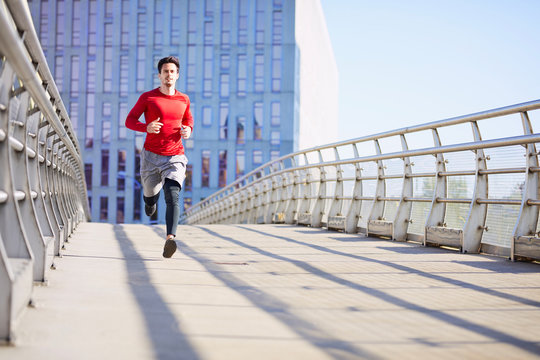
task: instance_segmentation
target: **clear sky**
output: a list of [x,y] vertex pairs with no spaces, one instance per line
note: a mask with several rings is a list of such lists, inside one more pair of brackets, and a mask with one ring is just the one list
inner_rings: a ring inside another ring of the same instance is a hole
[[343,140],[394,129],[534,100],[540,99],[540,0],[321,0],[339,72],[339,139]]

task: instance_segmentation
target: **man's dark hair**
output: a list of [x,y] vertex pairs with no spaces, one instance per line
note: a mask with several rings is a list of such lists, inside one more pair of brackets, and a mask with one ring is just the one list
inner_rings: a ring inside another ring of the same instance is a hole
[[179,60],[177,57],[173,56],[167,56],[169,57],[162,58],[158,63],[158,73],[161,73],[162,66],[167,63],[172,63],[176,65],[178,73],[179,71]]

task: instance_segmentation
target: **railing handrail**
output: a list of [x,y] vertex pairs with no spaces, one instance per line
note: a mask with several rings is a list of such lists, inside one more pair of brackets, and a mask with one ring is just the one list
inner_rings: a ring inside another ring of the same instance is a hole
[[[332,148],[341,147],[358,143],[394,136],[408,134],[415,132],[434,129],[475,121],[522,112],[540,109],[540,99],[512,105],[499,108],[441,120],[379,133],[356,138],[301,150],[288,154],[268,162],[260,166],[232,182],[232,183],[210,195],[210,197],[190,207],[187,212],[210,202],[212,198],[216,198],[220,195],[236,187],[244,181],[259,173],[264,169],[271,169],[273,165],[297,156]],[[382,160],[388,158],[396,157],[395,154],[386,154],[387,157],[373,156],[373,160]],[[334,164],[346,164],[351,162],[341,162],[339,161]],[[317,163],[312,167],[318,167],[321,163]],[[277,171],[272,173],[272,176],[277,175]],[[433,148],[423,149],[427,151]],[[449,147],[444,151],[450,151]],[[403,155],[406,156],[414,156],[412,155]],[[470,145],[471,143],[462,145]]]
[[[10,59],[16,59],[20,61],[11,61],[10,64],[24,84],[25,88],[31,95],[41,111],[46,115],[46,120],[53,128],[56,134],[61,140],[76,162],[80,171],[76,174],[80,183],[80,190],[86,200],[87,193],[84,175],[84,168],[77,140],[67,112],[49,68],[35,30],[27,3],[16,0],[7,0],[12,19],[8,15],[5,8],[0,7],[0,46],[3,50],[6,57]],[[83,204],[87,219],[90,219],[90,210],[87,202]],[[18,34],[19,30],[24,30],[23,39]],[[30,58],[31,62],[23,61]],[[64,119],[63,123],[60,119]]]
[[[196,210],[197,207],[204,207],[209,205],[218,199],[223,200],[257,183],[291,172],[316,168],[344,165],[407,157],[456,152],[467,150],[474,150],[534,143],[540,142],[540,134],[526,135],[496,139],[450,145],[397,152],[340,160],[323,162],[296,166],[292,168],[282,169],[256,179],[247,184],[237,188],[235,192],[219,197],[223,192],[219,191],[211,195],[212,197],[194,205],[192,210]],[[189,214],[191,208],[186,212]]]

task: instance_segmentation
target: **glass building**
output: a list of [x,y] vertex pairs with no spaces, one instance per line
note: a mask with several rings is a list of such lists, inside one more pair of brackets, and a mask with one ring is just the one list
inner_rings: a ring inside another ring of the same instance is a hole
[[165,206],[162,195],[156,216],[151,220],[144,214],[139,170],[140,154],[145,134],[128,130],[124,125],[125,118],[141,93],[158,87],[157,61],[164,56],[173,55],[180,58],[180,76],[176,88],[190,97],[195,124],[192,138],[184,142],[188,159],[187,177],[181,195],[185,209],[265,162],[296,150],[334,141],[337,136],[337,71],[319,0],[69,0],[30,0],[29,5],[42,46],[82,148],[93,221],[125,223],[157,221],[164,224]]

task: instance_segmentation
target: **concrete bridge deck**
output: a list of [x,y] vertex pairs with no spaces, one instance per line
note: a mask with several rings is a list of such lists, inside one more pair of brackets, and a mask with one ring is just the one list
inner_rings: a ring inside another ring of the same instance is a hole
[[156,226],[83,223],[66,246],[64,256],[56,260],[57,270],[49,272],[49,285],[33,289],[34,308],[28,308],[17,327],[16,346],[0,347],[0,359],[364,359],[462,358],[519,359],[540,358],[540,268],[538,264],[510,262],[504,259],[456,252],[311,228],[282,225],[229,225],[179,226],[178,252],[170,259],[161,258],[164,227]]

